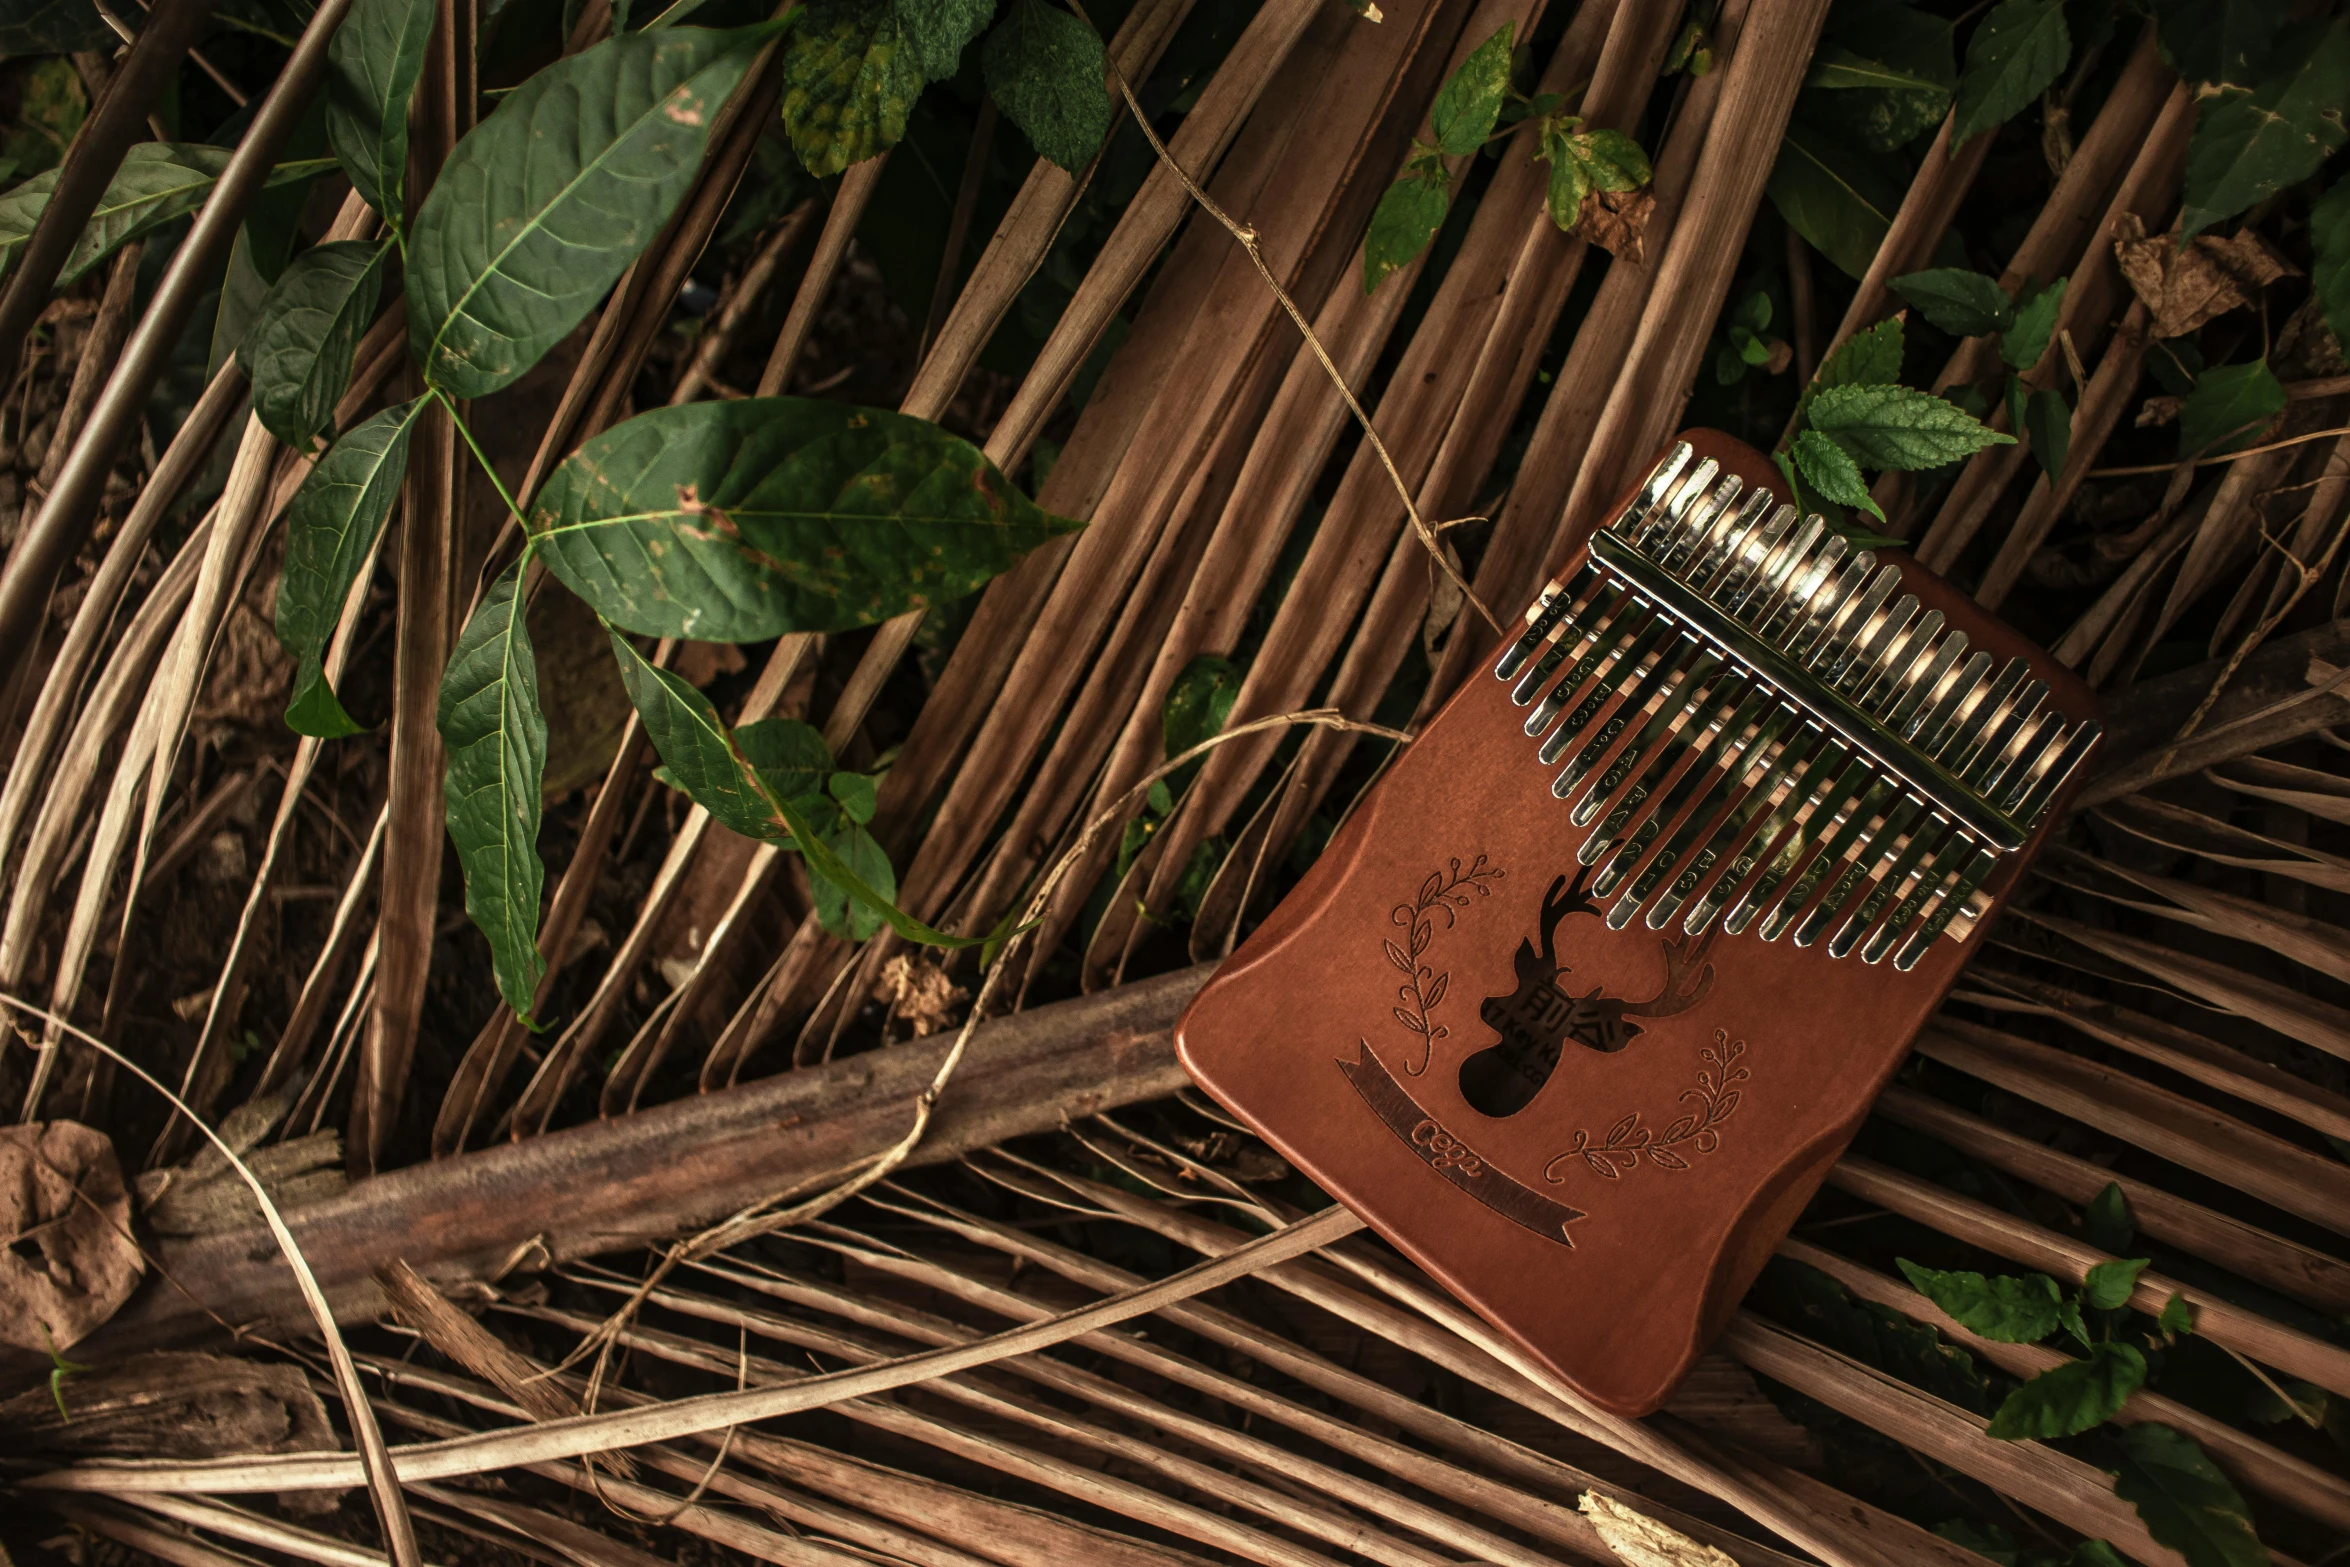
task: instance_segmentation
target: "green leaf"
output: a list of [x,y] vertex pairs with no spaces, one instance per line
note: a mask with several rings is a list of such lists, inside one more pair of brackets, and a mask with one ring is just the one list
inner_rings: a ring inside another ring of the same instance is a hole
[[2350,342],[2350,176],[2338,179],[2310,209],[2310,231],[2313,256],[2310,271],[2312,292],[2320,301],[2327,323],[2338,343]]
[[2015,318],[2013,304],[1994,278],[1967,269],[1943,268],[1915,273],[1890,281],[1890,290],[1922,313],[1935,327],[1959,337],[1981,336],[2013,326]]
[[2016,307],[2012,323],[2003,334],[2001,345],[2003,359],[2013,370],[2024,371],[2037,364],[2045,352],[2060,319],[2068,278],[2060,277],[2044,288],[2024,295]]
[[2083,1210],[2084,1238],[2094,1247],[2109,1254],[2121,1254],[2129,1248],[2136,1236],[2136,1225],[2124,1192],[2117,1182],[2109,1182]]
[[2083,1287],[2083,1298],[2087,1304],[2101,1310],[2114,1310],[2126,1306],[2134,1293],[2138,1276],[2151,1263],[2149,1258],[2112,1260],[2094,1265],[2088,1270]]
[[1969,1353],[1948,1343],[1934,1329],[1872,1302],[1852,1300],[1834,1280],[1816,1269],[1775,1257],[1763,1272],[1752,1298],[1770,1314],[1848,1356],[1889,1372],[1947,1402],[1974,1413],[1988,1412],[1988,1390],[1981,1370]]
[[957,73],[963,48],[985,28],[994,10],[994,0],[891,0],[908,43],[928,80],[942,80]]
[[1898,381],[1904,349],[1903,319],[1896,315],[1846,340],[1827,356],[1800,397],[1795,415],[1798,427],[1808,422],[1810,405],[1819,392],[1838,386],[1888,384]]
[[535,653],[525,625],[527,600],[519,591],[526,560],[514,563],[494,581],[457,639],[440,685],[437,722],[448,756],[444,789],[447,826],[464,872],[467,914],[489,940],[496,984],[509,1007],[528,1024],[545,966],[536,944],[544,867],[536,850],[548,729],[538,701]]
[[1478,151],[1492,133],[1510,86],[1514,24],[1507,22],[1463,61],[1441,86],[1431,111],[1431,125],[1438,145],[1448,157],[1466,157]]
[[2101,1539],[2087,1539],[2076,1545],[2067,1562],[2065,1567],[2127,1567],[2126,1561],[2111,1544]]
[[1782,218],[1827,259],[1856,280],[1865,276],[1889,229],[1891,216],[1902,202],[1907,180],[1878,157],[1798,121],[1790,126],[1780,146],[1767,189]]
[[1950,141],[1953,154],[1962,142],[2013,117],[2053,84],[2070,60],[2071,46],[2062,0],[2003,0],[1980,22],[1969,42],[1959,84]]
[[1448,212],[1448,193],[1444,183],[1412,175],[1389,186],[1376,207],[1364,240],[1363,273],[1365,294],[1372,293],[1389,274],[1410,263],[1433,239]]
[[1864,57],[1847,48],[1830,46],[1816,52],[1806,86],[1827,89],[1883,89],[1945,91],[1945,85],[1914,72]]
[[1043,0],[1017,0],[990,34],[982,51],[982,68],[988,91],[1000,109],[1044,157],[1072,173],[1080,172],[1097,154],[1113,120],[1113,105],[1105,84],[1105,51],[1101,39],[1084,20]]
[[819,730],[804,722],[790,719],[765,719],[742,725],[734,731],[735,744],[773,794],[780,798],[792,799],[819,794],[833,771],[834,759]]
[[2248,90],[2231,88],[2200,102],[2188,153],[2181,219],[2183,236],[2191,236],[2310,176],[2350,135],[2343,118],[2350,101],[2350,23],[2338,20],[2289,28],[2276,52],[2288,69]]
[[826,791],[838,804],[851,822],[861,825],[871,822],[877,810],[877,783],[871,775],[840,770],[826,781]]
[[1990,1276],[1965,1271],[1943,1272],[1897,1258],[1899,1266],[1912,1285],[1963,1326],[1980,1336],[2001,1342],[2030,1343],[2046,1337],[2060,1325],[2059,1307],[2063,1297],[2054,1280],[2044,1275]]
[[[884,923],[884,914],[872,904],[853,898],[847,887],[818,872],[810,876],[816,917],[820,927],[838,938],[862,942],[877,933]],[[826,847],[881,899],[893,902],[897,892],[893,869],[885,851],[863,826],[853,823],[823,837]]]
[[685,680],[650,663],[622,633],[613,629],[611,639],[626,690],[673,781],[722,825],[754,839],[787,844],[800,851],[814,877],[827,879],[869,909],[875,909],[897,934],[920,944],[953,949],[984,945],[1009,933],[969,938],[947,935],[900,911],[825,841],[805,811],[792,800],[771,795],[708,700]]
[[1797,111],[1825,127],[1851,133],[1871,152],[1892,152],[1934,129],[1947,114],[1957,80],[1951,23],[1902,4],[1880,3],[1833,9],[1807,84],[1810,90]]
[[2180,1552],[2191,1567],[2267,1567],[2271,1557],[2259,1541],[2240,1493],[2194,1441],[2169,1426],[2146,1422],[2118,1428],[2114,1433],[2120,1456],[2115,1492],[2133,1504],[2155,1540]]
[[398,495],[414,420],[428,405],[424,398],[377,412],[341,437],[304,479],[288,506],[285,553],[275,614],[277,635],[298,666],[286,721],[297,733],[334,739],[359,732],[324,678],[321,662],[352,585],[371,552]]
[[356,0],[330,43],[325,100],[328,139],[338,161],[359,194],[398,230],[405,216],[404,193],[410,102],[421,74],[437,8],[433,0]]
[[[58,276],[56,287],[66,288],[124,244],[200,207],[232,156],[231,149],[188,143],[142,142],[132,146],[104,192]],[[62,170],[53,169],[24,181],[0,198],[0,270],[11,263],[36,226]],[[299,160],[278,165],[267,178],[269,187],[311,177],[332,166],[330,160]]]
[[801,20],[787,41],[781,114],[793,146],[807,170],[818,177],[831,176],[891,148],[904,136],[908,113],[925,84],[923,69],[893,7],[870,0],[809,0],[797,13]]
[[2030,1379],[2005,1399],[1991,1420],[1988,1435],[2003,1440],[2047,1439],[2074,1435],[2106,1423],[2145,1381],[2148,1366],[2140,1350],[2126,1343],[2108,1342],[2095,1345],[2085,1358],[2068,1361]]
[[1595,191],[1621,192],[1639,189],[1650,181],[1653,172],[1645,154],[1629,136],[1617,131],[1570,132],[1555,129],[1543,134],[1539,157],[1552,164],[1546,202],[1551,218],[1561,230],[1572,230],[1588,195]]
[[1189,661],[1171,686],[1162,711],[1163,752],[1171,759],[1223,731],[1244,679],[1244,671],[1230,659],[1216,654],[1200,654]]
[[72,53],[78,51],[112,50],[120,42],[98,13],[92,0],[14,0],[0,15],[0,55],[23,56]]
[[644,413],[589,441],[555,471],[535,504],[528,524],[551,570],[610,622],[637,633],[748,643],[795,631],[840,631],[968,594],[1037,544],[1079,526],[1038,509],[975,447],[920,419],[817,399],[761,398],[688,404]]
[[252,380],[254,413],[268,431],[297,450],[308,451],[316,435],[330,425],[335,406],[348,386],[357,345],[373,318],[383,283],[383,261],[389,247],[362,240],[319,244],[291,261],[267,297],[237,356]]
[[2162,50],[2181,73],[2194,81],[2250,86],[2294,8],[2293,0],[2150,0]]
[[2182,458],[2229,451],[2248,444],[2287,406],[2287,395],[2264,360],[2246,364],[2214,367],[2202,372],[2181,406],[2178,423]]
[[1829,437],[1814,429],[1801,430],[1792,444],[1791,455],[1808,486],[1820,496],[1839,505],[1865,511],[1883,521],[1885,516],[1871,495],[1867,483],[1851,457]]
[[478,398],[514,382],[578,324],[667,220],[697,173],[713,117],[748,65],[756,29],[726,32],[681,27],[612,38],[536,72],[458,144],[418,212],[405,261],[412,358],[429,383],[455,398]]
[[2068,455],[2072,412],[2062,393],[2054,388],[2042,388],[2030,394],[2022,427],[2028,437],[2031,451],[2053,485],[2061,471]]
[[2015,437],[1994,432],[1954,404],[1930,394],[1897,385],[1842,386],[1820,392],[1814,397],[1808,414],[1814,427],[1832,438],[1866,468],[1907,471],[1927,469],[1960,460],[1991,444],[2013,444]]
[[2195,1331],[2197,1315],[2196,1308],[2182,1295],[2174,1294],[2165,1304],[2158,1318],[2158,1325],[2164,1333],[2174,1336],[2184,1336]]

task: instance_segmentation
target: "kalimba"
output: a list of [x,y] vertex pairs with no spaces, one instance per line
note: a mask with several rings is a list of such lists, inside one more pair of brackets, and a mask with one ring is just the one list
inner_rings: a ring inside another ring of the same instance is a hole
[[2100,733],[2089,692],[2067,671],[1901,552],[1860,549],[1821,518],[1773,502],[1766,459],[1727,436],[1686,434],[1538,597],[1492,669],[1452,698],[1365,797],[1302,881],[1201,991],[1180,1023],[1177,1043],[1192,1075],[1293,1163],[1597,1405],[1631,1415],[1655,1408],[1716,1333],[1837,1157],[2047,829]]

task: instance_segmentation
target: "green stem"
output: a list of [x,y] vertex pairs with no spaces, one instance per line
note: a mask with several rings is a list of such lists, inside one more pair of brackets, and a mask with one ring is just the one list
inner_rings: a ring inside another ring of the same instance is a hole
[[476,462],[497,492],[518,527],[522,528],[528,540],[528,527],[517,503],[506,488],[454,404],[439,388],[428,386],[427,393],[448,412],[453,425],[463,438]]

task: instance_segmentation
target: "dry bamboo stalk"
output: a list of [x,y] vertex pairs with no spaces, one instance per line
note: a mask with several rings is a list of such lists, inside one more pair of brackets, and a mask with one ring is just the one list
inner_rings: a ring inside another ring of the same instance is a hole
[[1569,538],[1578,538],[1598,524],[1601,509],[1675,429],[1739,260],[1742,244],[1769,173],[1768,163],[1745,152],[1758,142],[1772,145],[1782,134],[1827,7],[1818,0],[1753,0],[1736,54],[1723,67],[1722,95],[1706,140],[1710,157],[1701,155],[1674,235],[1659,266],[1651,298],[1609,399],[1602,409],[1563,511]]
[[[1329,1258],[1365,1278],[1381,1293],[1407,1302],[1408,1310],[1335,1279],[1320,1263],[1266,1267],[1256,1274],[1262,1281],[1331,1312],[1531,1411],[1725,1502],[1835,1567],[1852,1567],[1856,1560],[1833,1520],[1784,1505],[1781,1498],[1705,1463],[1645,1425],[1600,1411],[1554,1379],[1547,1377],[1462,1308],[1349,1250]],[[1229,1255],[1245,1240],[1238,1232],[1162,1202],[1155,1202],[1058,1170],[1029,1167],[1101,1209],[1208,1256]]]
[[254,1088],[256,1098],[285,1083],[306,1054],[310,1037],[325,1018],[335,981],[362,929],[359,913],[365,893],[378,866],[388,816],[380,809],[368,838],[356,856],[336,908],[327,939],[308,972],[292,1010]]
[[[1230,1311],[1195,1301],[1168,1308],[1159,1315],[1181,1328],[1246,1355],[1270,1369],[1461,1456],[1476,1468],[1456,1472],[1464,1501],[1513,1526],[1572,1550],[1587,1552],[1599,1542],[1586,1517],[1569,1509],[1526,1500],[1526,1494],[1481,1478],[1484,1471],[1513,1477],[1527,1485],[1570,1496],[1591,1489],[1613,1494],[1607,1482],[1398,1393],[1384,1383],[1338,1365]],[[1090,1289],[1109,1294],[1141,1283],[1139,1277],[1025,1230],[977,1217],[932,1197],[892,1188],[921,1206],[908,1207],[867,1195],[877,1205],[1043,1268]],[[1780,1559],[1766,1548],[1644,1499],[1642,1505],[1680,1531],[1736,1553],[1753,1567]],[[982,1171],[994,1182],[1049,1203],[1064,1202],[1009,1170]]]
[[2336,1056],[2350,1059],[2350,1011],[2208,958],[2116,932],[2098,929],[2037,910],[2016,910],[2017,916],[2060,934],[2107,957],[2152,975],[2156,980]]
[[[2190,1435],[2241,1485],[2337,1529],[2350,1529],[2350,1482],[2150,1389],[2139,1389],[2112,1418],[2119,1424],[2158,1420]],[[1944,1338],[2018,1378],[2028,1379],[2071,1361],[2072,1356],[2036,1345],[1999,1342],[1977,1336],[1940,1310],[1930,1299],[1900,1281],[1807,1242],[1791,1239],[1781,1245],[1780,1254],[1826,1273],[1855,1296],[1896,1311],[1937,1330]]]
[[2018,1011],[2060,1020],[2088,1037],[2126,1051],[2224,1093],[2310,1126],[2323,1134],[2350,1139],[2350,1099],[2209,1038],[2150,1015],[1985,964],[1977,964],[1967,976],[1970,987],[1960,998],[1974,1005],[2000,1011]]
[[[1298,1500],[1287,1488],[1272,1488],[1003,1389],[1000,1379],[951,1376],[924,1383],[925,1393],[1013,1427],[1023,1427],[1126,1468],[1149,1473],[1271,1523],[1393,1567],[1445,1567],[1446,1560],[1331,1507]],[[1318,1468],[1301,1456],[1231,1433],[1208,1421],[1180,1415],[1150,1400],[1039,1357],[1002,1368],[1081,1395],[1190,1439],[1188,1444],[1229,1455],[1234,1448],[1266,1451],[1295,1478]],[[742,1329],[760,1337],[858,1365],[879,1363],[900,1350],[871,1338],[664,1288],[650,1297],[673,1312]],[[1325,1559],[1311,1552],[1295,1552],[1250,1526],[1202,1525],[1203,1510],[1136,1486],[1099,1491],[1094,1499],[1128,1515],[1275,1567],[1319,1567]],[[960,1435],[958,1423],[921,1415],[891,1401],[858,1401],[837,1406],[847,1417],[926,1441]],[[639,1328],[630,1341],[665,1357],[722,1373],[730,1361],[724,1352],[688,1338]],[[797,1381],[808,1374],[769,1357],[736,1357],[767,1383]],[[967,1343],[978,1336],[943,1323],[936,1331],[909,1335],[915,1343]],[[835,1315],[852,1306],[854,1297],[842,1291],[825,1303]],[[550,1319],[585,1328],[594,1324],[574,1313],[550,1313]],[[1524,1559],[1512,1551],[1504,1560],[1522,1564]]]
[[733,278],[707,329],[697,338],[693,358],[671,391],[670,407],[698,400],[710,387],[744,320],[763,298],[787,256],[794,250],[817,219],[816,197],[809,197],[796,206],[769,232],[740,274]]
[[[2273,562],[2272,580],[2265,593],[2264,620],[2273,620],[2284,615],[2302,578],[2301,562],[2320,570],[2330,562],[2326,553],[2328,537],[2337,534],[2350,487],[2350,437],[2343,438],[2325,454],[2298,521]],[[2231,638],[2258,599],[2263,598],[2257,569],[2247,575],[2215,632],[2214,649]]]
[[[1006,1362],[1001,1369],[1179,1438],[1192,1446],[1319,1491],[1441,1545],[1498,1566],[1539,1567],[1546,1559],[1482,1528],[1474,1527],[1402,1492],[1138,1394],[1108,1378],[1072,1368],[1046,1356]],[[977,1336],[977,1330],[870,1295],[784,1275],[768,1268],[746,1271],[709,1266],[704,1271],[749,1290],[922,1344],[958,1343]],[[1166,1351],[1151,1349],[1125,1334],[1087,1335],[1078,1343],[1297,1429],[1303,1409],[1280,1410],[1280,1401]],[[1022,1296],[963,1279],[944,1268],[900,1261],[877,1247],[856,1245],[854,1235],[820,1240],[866,1267],[928,1284],[1014,1322],[1042,1320],[1052,1309]],[[672,1309],[691,1315],[740,1310],[720,1301],[663,1300]],[[1372,1472],[1395,1475],[1392,1465],[1416,1456],[1393,1444],[1373,1444],[1385,1462]],[[1324,1420],[1320,1426],[1338,1436],[1341,1423]]]
[[2064,1051],[1949,1016],[1941,1016],[1919,1037],[1919,1052],[2183,1166],[2207,1174],[2265,1202],[2340,1233],[2350,1233],[2350,1167],[2298,1147],[2194,1099]]
[[[1066,1567],[1071,1561],[1104,1563],[1111,1567],[1201,1567],[1199,1559],[1163,1546],[1146,1544],[1027,1506],[1006,1502],[927,1477],[919,1477],[816,1445],[739,1429],[694,1440],[744,1464],[809,1488],[832,1502],[752,1481],[661,1444],[639,1450],[648,1467],[696,1483],[707,1474],[710,1492],[755,1506],[789,1523],[825,1528],[846,1543],[895,1553],[923,1567],[968,1567],[973,1553],[1008,1567]],[[504,1398],[468,1379],[402,1362],[378,1361],[371,1367],[395,1383],[415,1386],[512,1418],[523,1413]],[[530,1471],[587,1490],[592,1482],[579,1465],[530,1465]],[[461,1435],[466,1427],[402,1409],[400,1419],[440,1437]],[[607,1394],[622,1404],[642,1404],[648,1396],[616,1388]],[[579,1377],[554,1377],[574,1393],[585,1386]],[[702,1535],[688,1513],[675,1526]]]
[[[1526,138],[1510,146],[1374,416],[1406,481],[1421,490],[1465,399],[1476,389],[1484,357],[1461,352],[1463,342],[1489,343],[1505,326],[1539,342],[1558,306],[1584,259],[1585,245],[1558,232],[1541,207],[1544,172]],[[1391,483],[1371,452],[1352,458],[1234,700],[1230,723],[1293,708],[1311,696],[1406,519]],[[1669,40],[1670,20],[1653,8],[1618,5],[1611,13],[1581,12],[1544,71],[1540,90],[1566,92],[1590,76],[1582,107],[1589,123],[1617,128],[1631,126],[1645,104]],[[1210,757],[1187,792],[1183,809],[1154,839],[1148,906],[1162,910],[1197,841],[1225,830],[1277,746],[1271,737],[1228,745]],[[1416,563],[1426,558],[1416,539],[1406,547]]]
[[245,1544],[274,1550],[329,1567],[384,1567],[390,1559],[380,1552],[355,1546],[337,1538],[224,1504],[177,1497],[148,1497],[129,1504],[138,1511]]
[[[2303,914],[2219,890],[2117,864],[2110,866],[2067,846],[2039,869],[2049,880],[2112,903],[2264,949],[2335,980],[2350,980],[2350,957],[2341,928]],[[2152,895],[2154,899],[2128,897],[2099,876],[2120,880]]]
[[127,1511],[83,1501],[59,1509],[68,1521],[176,1567],[263,1567],[258,1559],[202,1544],[183,1533],[136,1521]]
[[2103,1539],[2133,1559],[2153,1567],[2185,1567],[2181,1554],[2156,1542],[2133,1507],[2118,1498],[2106,1473],[2035,1441],[1997,1441],[1984,1434],[1987,1421],[1922,1392],[1874,1368],[1797,1337],[1742,1311],[1723,1334],[1722,1346],[1745,1364],[1837,1410],[2090,1536]]
[[788,391],[792,372],[823,302],[844,263],[858,227],[887,164],[886,151],[854,165],[845,172],[833,196],[813,253],[756,387],[756,396],[771,396]]
[[[1857,1156],[1847,1155],[1829,1172],[1829,1185],[1929,1225],[1955,1238],[2076,1285],[2091,1266],[2110,1259],[2095,1248]],[[2350,1384],[2350,1352],[2150,1271],[2141,1273],[2130,1306],[2156,1316],[2174,1295],[2184,1296],[2197,1310],[2197,1331],[2212,1342],[2335,1392]]]
[[2267,836],[2170,803],[2142,796],[2111,804],[2096,813],[2103,820],[2149,842],[2231,866],[2259,871],[2266,876],[2287,878],[2339,892],[2350,892],[2350,860],[2299,844]]

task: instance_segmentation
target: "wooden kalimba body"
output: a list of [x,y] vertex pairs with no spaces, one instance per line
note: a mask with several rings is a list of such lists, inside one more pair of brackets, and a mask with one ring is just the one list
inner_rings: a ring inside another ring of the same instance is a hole
[[1686,435],[1539,597],[1488,677],[1469,681],[1367,795],[1309,873],[1194,1000],[1177,1032],[1191,1074],[1289,1159],[1557,1374],[1606,1409],[1637,1415],[1658,1406],[1722,1324],[1847,1142],[2052,820],[2099,732],[2087,688],[1977,606],[1903,555],[1856,549],[1820,519],[1771,505],[1766,458],[1703,430]]

